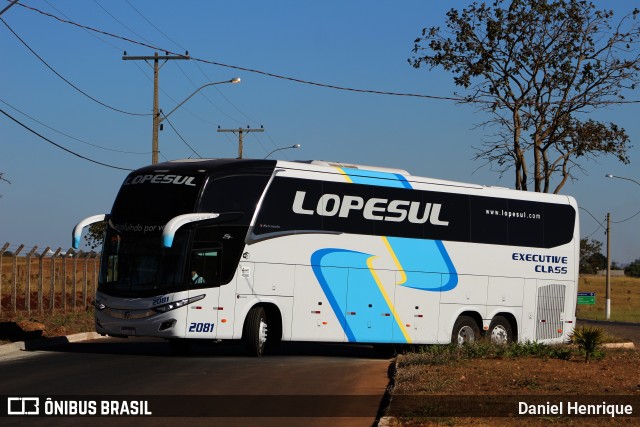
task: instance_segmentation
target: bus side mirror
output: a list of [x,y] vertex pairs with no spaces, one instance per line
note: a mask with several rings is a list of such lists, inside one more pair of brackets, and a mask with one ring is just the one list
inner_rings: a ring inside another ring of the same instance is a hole
[[166,224],[163,230],[162,239],[162,243],[165,248],[171,248],[175,235],[179,228],[189,223],[203,221],[218,218],[220,215],[216,213],[194,213],[192,214],[186,214],[175,217]]

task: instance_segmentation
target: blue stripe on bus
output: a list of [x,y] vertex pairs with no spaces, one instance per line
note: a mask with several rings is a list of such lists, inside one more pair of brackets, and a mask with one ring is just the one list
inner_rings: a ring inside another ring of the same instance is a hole
[[414,239],[387,237],[389,244],[399,264],[399,268],[404,272],[406,279],[400,284],[406,287],[428,291],[443,292],[455,288],[458,282],[457,272],[442,241],[435,240]]
[[390,314],[395,311],[387,302],[367,265],[367,260],[372,256],[365,253],[340,249],[330,248],[317,251],[312,255],[312,268],[334,312],[345,332],[348,342],[391,342],[392,338],[404,336],[395,318]]
[[349,178],[352,183],[379,186],[401,188],[411,189],[412,188],[410,184],[404,176],[400,174],[350,168],[342,168],[341,171]]

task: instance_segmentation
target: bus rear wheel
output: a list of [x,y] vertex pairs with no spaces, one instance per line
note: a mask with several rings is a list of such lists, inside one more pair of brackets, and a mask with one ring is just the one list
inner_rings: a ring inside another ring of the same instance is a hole
[[514,338],[513,331],[512,327],[510,323],[505,317],[501,316],[495,316],[492,320],[489,329],[489,336],[492,343],[502,345],[507,344],[513,342]]
[[246,318],[242,338],[248,355],[257,357],[261,357],[264,353],[265,347],[267,340],[267,320],[264,308],[260,307],[253,307],[249,312]]
[[466,316],[460,316],[456,321],[452,333],[452,343],[456,343],[458,345],[469,344],[474,342],[480,338],[480,330],[477,323],[473,318]]

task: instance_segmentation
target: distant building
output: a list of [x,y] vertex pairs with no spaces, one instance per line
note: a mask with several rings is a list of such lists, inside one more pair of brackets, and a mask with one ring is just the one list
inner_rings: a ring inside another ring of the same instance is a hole
[[[611,277],[620,277],[625,276],[624,271],[625,270],[611,270],[610,273]],[[606,276],[606,270],[598,270],[597,273],[598,276]]]

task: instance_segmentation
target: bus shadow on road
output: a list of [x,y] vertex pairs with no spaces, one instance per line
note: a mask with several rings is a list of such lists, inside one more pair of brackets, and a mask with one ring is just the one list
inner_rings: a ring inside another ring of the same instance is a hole
[[[200,340],[193,343],[188,353],[179,355],[172,353],[169,343],[165,340],[156,338],[108,338],[70,343],[65,340],[53,340],[49,343],[41,343],[25,346],[26,351],[41,351],[75,353],[106,354],[138,356],[175,357],[191,358],[196,357],[247,357],[244,345],[238,341],[210,342]],[[375,359],[379,360],[388,359],[397,351],[402,351],[389,345],[377,346],[362,344],[337,343],[299,342],[284,342],[276,349],[268,349],[264,357],[315,356],[350,358]]]

